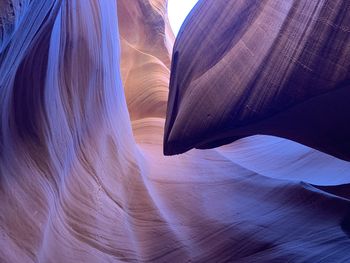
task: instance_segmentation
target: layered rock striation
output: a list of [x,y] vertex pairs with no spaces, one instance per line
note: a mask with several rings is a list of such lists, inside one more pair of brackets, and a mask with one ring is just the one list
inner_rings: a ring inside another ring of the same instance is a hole
[[346,160],[350,160],[349,119],[350,108],[346,98],[350,95],[349,59],[350,55],[350,5],[345,1],[278,1],[274,0],[262,1],[216,1],[204,0],[199,2],[195,9],[187,19],[178,37],[174,47],[169,103],[164,144],[165,154],[181,153],[192,148],[209,148],[222,145],[244,137],[257,134],[274,135],[290,139]]
[[[167,22],[165,0],[134,1],[76,0],[49,0],[27,1],[12,0],[0,2],[1,21],[9,21],[1,25],[0,82],[0,262],[228,262],[343,262],[349,258],[350,238],[349,163],[285,139],[267,136],[248,137],[223,147],[204,151],[194,150],[173,157],[163,156],[163,138],[168,89],[170,60],[173,37]],[[199,19],[193,14],[190,19]]]

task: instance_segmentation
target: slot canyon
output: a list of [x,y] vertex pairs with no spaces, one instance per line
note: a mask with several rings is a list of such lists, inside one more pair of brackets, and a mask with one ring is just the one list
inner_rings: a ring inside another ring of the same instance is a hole
[[176,37],[169,23],[167,0],[0,0],[0,263],[133,262],[280,262],[345,263],[350,261],[350,2],[343,0],[199,0],[184,22]]

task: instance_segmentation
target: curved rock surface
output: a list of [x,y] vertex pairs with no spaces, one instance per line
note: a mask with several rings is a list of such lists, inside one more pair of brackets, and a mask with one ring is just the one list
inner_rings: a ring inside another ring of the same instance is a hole
[[192,148],[209,148],[225,144],[247,136],[258,134],[274,135],[290,139],[350,161],[350,127],[349,123],[350,107],[347,99],[350,95],[350,4],[345,1],[279,1],[275,0],[261,1],[217,1],[203,0],[198,3],[194,11],[186,21],[175,43],[165,137],[165,154],[181,153]]
[[[170,157],[163,156],[164,113],[166,100],[172,37],[166,21],[166,1],[118,1],[119,30],[118,32],[117,2],[100,0],[28,1],[27,12],[14,14],[22,17],[16,25],[11,24],[2,43],[6,43],[0,57],[0,262],[228,262],[346,262],[350,254],[350,221],[349,178],[350,164],[287,140],[266,136],[246,138],[224,147],[205,151],[193,150],[181,155]],[[144,93],[146,98],[138,98]]]
[[168,93],[171,51],[174,40],[174,36],[170,28],[166,11],[166,1],[152,0],[139,0],[135,1],[121,0],[118,4],[119,19],[120,23],[120,33],[122,56],[128,59],[122,59],[121,64],[122,75],[125,93],[131,118],[133,120],[150,117],[165,118]]

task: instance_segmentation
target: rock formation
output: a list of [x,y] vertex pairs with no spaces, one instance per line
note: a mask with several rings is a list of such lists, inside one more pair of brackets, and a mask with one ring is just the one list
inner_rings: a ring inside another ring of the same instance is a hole
[[170,28],[166,12],[166,1],[144,0],[139,0],[132,2],[125,0],[120,0],[118,4],[120,27],[120,35],[122,51],[122,57],[121,68],[124,87],[129,110],[132,120],[152,117],[161,118],[165,118],[168,93],[171,51],[174,40],[174,36]]
[[166,0],[113,1],[97,0],[8,0],[0,2],[1,9],[0,99],[0,262],[228,262],[340,262],[349,259],[350,239],[349,163],[285,139],[267,136],[256,136],[242,139],[230,145],[205,151],[195,150],[172,157],[163,156],[163,138],[172,41],[173,37],[166,20]]
[[350,105],[347,100],[350,95],[350,15],[350,5],[345,1],[280,1],[276,0],[260,1],[250,1],[202,0],[187,20],[175,43],[170,90],[167,128],[165,134],[165,154],[180,153],[192,148],[209,148],[231,142],[240,138],[256,134],[274,135],[287,138],[315,148],[343,159],[350,160]]

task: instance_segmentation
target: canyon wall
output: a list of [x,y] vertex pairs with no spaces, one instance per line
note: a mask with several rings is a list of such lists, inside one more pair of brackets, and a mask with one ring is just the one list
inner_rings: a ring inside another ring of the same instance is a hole
[[124,88],[130,114],[131,120],[135,120],[152,117],[165,119],[169,82],[171,53],[174,40],[174,36],[170,28],[167,16],[166,7],[166,1],[137,0],[133,2],[122,0],[118,2],[118,7],[120,27],[120,36],[122,53],[121,68]]
[[202,0],[197,6],[185,23],[178,37],[174,47],[167,125],[165,133],[165,154],[180,153],[192,148],[209,148],[226,144],[244,137],[258,134],[273,135],[290,139],[343,159],[350,160],[350,128],[349,121],[350,109],[347,99],[350,95],[350,44],[350,5],[345,1],[279,1],[275,0],[257,1],[248,1]]
[[[130,1],[80,0],[10,0],[0,2],[0,117],[0,262],[228,262],[316,262],[322,260],[330,262],[344,261],[349,258],[350,238],[349,163],[288,140],[269,136],[252,136],[220,148],[205,150],[193,150],[171,157],[163,155],[163,139],[174,36],[168,24],[165,0]],[[188,59],[199,66],[202,59],[189,54]],[[171,83],[169,109],[173,106],[173,87]],[[176,73],[178,69],[173,68],[178,80],[187,76]],[[192,116],[200,112],[188,112],[189,122]],[[190,20],[201,19],[193,13]],[[193,43],[189,41],[182,45],[191,47]]]

